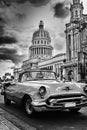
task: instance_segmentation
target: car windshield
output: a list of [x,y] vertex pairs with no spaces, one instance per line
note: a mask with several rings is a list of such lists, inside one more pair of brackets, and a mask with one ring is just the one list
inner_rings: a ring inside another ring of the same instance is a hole
[[27,72],[23,73],[21,80],[22,82],[32,80],[52,80],[56,79],[55,74],[54,72],[42,71],[33,71],[31,72]]

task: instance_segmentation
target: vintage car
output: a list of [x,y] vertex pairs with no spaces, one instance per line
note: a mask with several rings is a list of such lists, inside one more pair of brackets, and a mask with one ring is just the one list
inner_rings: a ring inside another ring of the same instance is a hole
[[80,110],[81,108],[86,106],[87,104],[87,85],[85,84],[73,82],[69,82],[59,81],[58,80],[55,73],[51,71],[43,70],[37,70],[35,71],[28,71],[24,72],[19,75],[19,81],[17,82],[12,82],[4,84],[1,94],[5,95],[4,96],[4,101],[5,105],[10,105],[12,100],[14,102],[22,105],[28,115],[32,115],[34,111],[46,111],[61,110],[65,110],[67,109],[73,112],[76,112]]

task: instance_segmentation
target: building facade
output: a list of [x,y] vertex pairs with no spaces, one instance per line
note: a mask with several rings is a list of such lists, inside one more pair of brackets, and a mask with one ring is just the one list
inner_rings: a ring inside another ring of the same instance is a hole
[[74,79],[72,80],[78,81],[86,78],[86,66],[87,64],[86,64],[87,42],[87,15],[84,15],[83,12],[83,3],[78,0],[73,0],[73,4],[72,2],[70,9],[71,15],[70,22],[66,24],[66,28],[65,32],[66,36],[66,62],[63,66],[62,64],[62,69],[64,70],[66,74],[66,78],[69,80]]

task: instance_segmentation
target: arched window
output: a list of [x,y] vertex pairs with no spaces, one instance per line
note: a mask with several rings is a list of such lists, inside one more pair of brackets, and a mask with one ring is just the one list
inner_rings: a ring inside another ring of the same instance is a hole
[[71,18],[73,18],[73,12],[71,12]]
[[80,9],[80,18],[82,15],[82,11]]
[[41,37],[43,37],[43,32],[41,30]]
[[46,44],[46,41],[43,42]]
[[68,35],[68,39],[69,49],[68,47],[69,51],[69,61],[71,61],[71,35]]
[[39,33],[38,32],[37,37],[39,37]]
[[78,15],[78,11],[76,9],[75,14],[76,18]]
[[43,41],[41,41],[41,44],[43,44]]
[[44,31],[44,33],[44,38],[46,35]]

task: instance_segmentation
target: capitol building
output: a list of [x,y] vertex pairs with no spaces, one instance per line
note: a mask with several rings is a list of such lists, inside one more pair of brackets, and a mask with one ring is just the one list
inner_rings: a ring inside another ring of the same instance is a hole
[[36,59],[40,61],[44,60],[49,59],[52,57],[52,53],[53,47],[51,45],[51,39],[48,31],[44,30],[44,25],[43,21],[40,21],[39,28],[38,30],[34,32],[32,40],[32,44],[30,48],[29,49],[30,55],[30,59]]
[[15,68],[14,73],[14,75],[17,79],[19,74],[20,73],[31,69],[35,69],[39,68],[40,69],[51,70],[57,73],[58,76],[62,78],[62,77],[66,77],[66,79],[71,81],[71,79],[76,80],[74,81],[84,80],[87,76],[87,69],[86,71],[87,63],[86,61],[87,57],[87,15],[85,14],[83,14],[83,8],[84,10],[83,3],[79,0],[73,0],[71,6],[70,4],[70,9],[71,15],[69,23],[66,24],[65,34],[66,40],[66,52],[64,53],[58,54],[54,56],[52,54],[53,49],[49,32],[45,29],[43,21],[40,21],[38,29],[33,34],[32,39],[32,43],[30,47],[29,48],[29,59],[25,61],[23,61],[21,68]]

